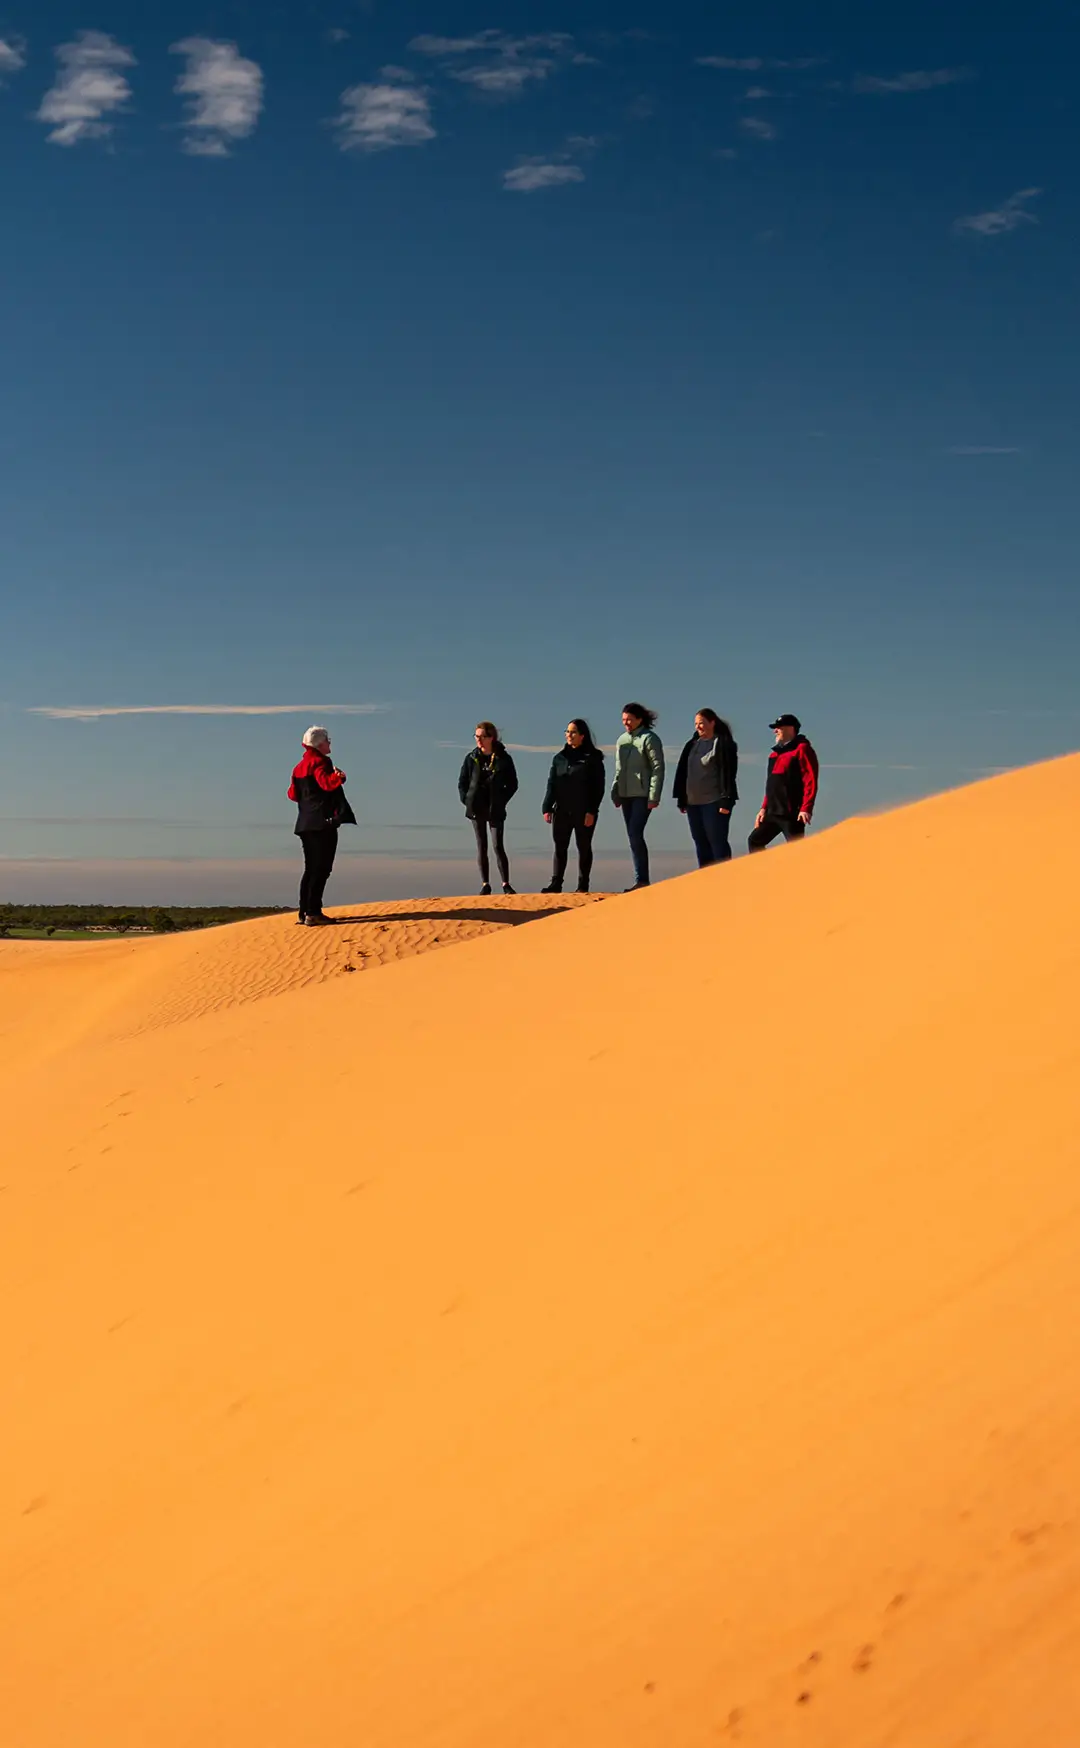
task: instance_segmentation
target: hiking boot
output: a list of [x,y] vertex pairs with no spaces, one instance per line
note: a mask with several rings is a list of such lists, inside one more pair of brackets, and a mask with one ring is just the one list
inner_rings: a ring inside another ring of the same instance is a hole
[[329,925],[331,920],[324,913],[316,913],[305,917],[305,926],[310,927],[317,927]]

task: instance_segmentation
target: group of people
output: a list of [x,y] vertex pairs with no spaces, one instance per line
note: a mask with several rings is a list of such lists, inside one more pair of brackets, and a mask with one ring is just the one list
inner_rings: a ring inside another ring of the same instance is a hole
[[[675,771],[673,794],[679,810],[686,816],[700,868],[730,860],[730,820],[738,799],[738,748],[729,724],[709,707],[696,712],[693,733],[682,749]],[[565,743],[552,760],[542,805],[543,817],[552,830],[554,853],[552,877],[544,893],[562,893],[572,841],[578,852],[578,893],[589,892],[593,860],[593,837],[607,786],[605,759],[584,718],[575,718],[567,725]],[[325,923],[322,900],[336,854],[338,827],[356,822],[344,792],[345,774],[333,762],[328,731],[315,725],[303,737],[304,756],[294,769],[288,795],[298,806],[296,829],[305,851],[298,920],[309,927]],[[504,894],[514,895],[505,838],[508,807],[519,787],[516,766],[495,725],[486,719],[476,725],[474,746],[464,759],[458,781],[459,798],[474,831],[482,897],[491,894],[491,850]],[[646,828],[662,797],[666,768],[664,748],[656,729],[657,713],[633,700],[622,709],[623,731],[615,745],[610,799],[624,819],[633,868],[632,892],[651,884]],[[796,716],[786,712],[769,724],[774,734],[763,801],[748,839],[749,852],[758,852],[782,836],[787,842],[802,837],[811,821],[818,790],[818,759]]]

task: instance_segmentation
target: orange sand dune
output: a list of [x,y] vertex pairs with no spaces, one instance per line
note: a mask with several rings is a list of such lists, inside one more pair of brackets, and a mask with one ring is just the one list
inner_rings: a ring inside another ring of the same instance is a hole
[[599,901],[604,895],[563,894],[386,901],[327,910],[336,926],[319,930],[299,929],[294,916],[270,917],[230,926],[226,939],[220,929],[114,941],[66,943],[0,942],[0,1048],[6,1054],[56,1055],[58,1049],[184,1022],[223,1008],[235,1008],[349,973],[376,969],[410,957]]
[[[1064,1748],[1080,1739],[1080,1216],[1076,890],[1080,872],[1080,759],[1066,760],[823,834],[813,841],[429,956],[228,1007],[216,998],[248,949],[242,929],[202,938],[206,1013],[189,997],[132,1036],[116,1036],[126,1001],[145,1015],[148,986],[105,996],[128,962],[102,950],[100,988],[73,954],[67,1039],[5,1062],[0,1335],[0,1717],[7,1748],[713,1748]],[[1042,814],[1059,822],[1035,855],[1010,845],[1001,823]],[[35,1010],[40,959],[0,984],[6,1014],[22,981]]]

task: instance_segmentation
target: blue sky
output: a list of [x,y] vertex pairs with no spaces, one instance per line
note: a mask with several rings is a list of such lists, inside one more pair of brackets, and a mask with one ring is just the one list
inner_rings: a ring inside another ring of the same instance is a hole
[[[823,758],[822,825],[1079,744],[1075,317],[1080,238],[1073,70],[1077,40],[1056,11],[1027,8],[1011,32],[973,23],[974,9],[864,8],[861,21],[800,7],[413,3],[2,0],[0,149],[5,167],[4,390],[0,412],[0,698],[8,746],[0,781],[0,897],[291,901],[295,859],[284,787],[306,721],[328,719],[361,821],[331,895],[339,899],[473,888],[470,840],[456,801],[456,766],[481,714],[521,747],[555,745],[570,714],[585,713],[610,743],[627,696],[654,704],[673,754],[703,702],[731,717],[745,758],[737,840],[751,827],[774,712],[798,711]],[[510,835],[522,886],[544,872],[543,752],[524,752]],[[651,828],[665,873],[691,866],[688,833],[669,801]],[[621,826],[607,810],[598,842],[612,880],[626,872]]]

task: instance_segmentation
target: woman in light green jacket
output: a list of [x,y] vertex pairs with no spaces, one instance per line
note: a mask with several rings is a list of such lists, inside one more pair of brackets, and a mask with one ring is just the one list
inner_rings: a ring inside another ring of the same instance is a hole
[[614,759],[615,773],[612,791],[613,805],[623,813],[634,867],[634,885],[626,890],[637,890],[650,885],[649,860],[645,832],[650,814],[661,803],[665,766],[662,742],[653,729],[658,715],[639,702],[629,702],[622,711],[624,732],[616,743]]

